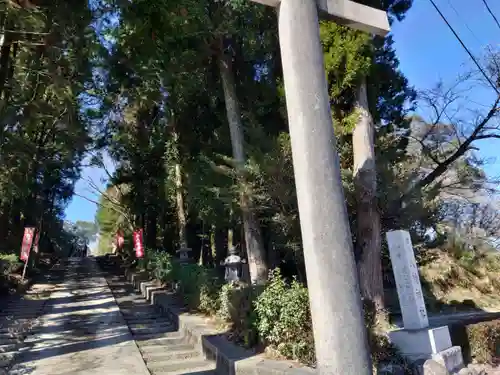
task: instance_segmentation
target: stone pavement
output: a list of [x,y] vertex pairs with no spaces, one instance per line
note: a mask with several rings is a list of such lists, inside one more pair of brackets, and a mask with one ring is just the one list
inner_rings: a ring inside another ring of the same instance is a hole
[[70,258],[63,266],[66,270],[63,281],[56,285],[45,304],[38,324],[30,336],[24,342],[24,346],[16,356],[9,374],[14,375],[30,374],[35,375],[123,375],[127,374],[142,375],[150,375],[146,366],[105,280],[100,274],[93,258]]

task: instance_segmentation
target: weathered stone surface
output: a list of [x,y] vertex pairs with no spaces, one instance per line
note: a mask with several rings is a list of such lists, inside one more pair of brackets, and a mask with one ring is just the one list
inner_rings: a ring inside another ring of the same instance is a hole
[[475,369],[467,368],[463,368],[456,374],[459,375],[477,375],[479,374]]
[[3,353],[1,354],[0,355],[0,367],[4,367],[10,364],[14,357],[14,353]]
[[405,367],[399,364],[391,363],[383,363],[378,366],[377,373],[377,375],[406,375]]
[[450,375],[449,371],[444,366],[433,360],[427,360],[423,365],[423,371],[422,375]]
[[432,359],[444,366],[445,366],[450,373],[454,373],[460,370],[464,367],[464,363],[462,354],[460,346],[454,346],[433,355]]
[[401,230],[396,231],[391,231],[386,234],[394,276],[396,281],[397,290],[405,329],[410,329],[412,330],[425,328],[429,326],[427,313],[425,305],[417,266],[409,232]]
[[[428,358],[439,353],[444,352],[452,346],[451,338],[448,327],[444,327],[428,328],[416,330],[412,330],[402,329],[389,332],[389,339],[400,351],[402,355],[403,355],[411,360],[415,360],[424,356]],[[444,359],[440,357],[439,360],[436,358],[432,358],[446,366]]]

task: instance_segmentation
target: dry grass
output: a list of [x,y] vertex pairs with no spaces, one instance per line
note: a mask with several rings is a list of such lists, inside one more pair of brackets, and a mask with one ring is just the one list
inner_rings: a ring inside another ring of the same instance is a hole
[[484,364],[496,366],[500,365],[500,319],[491,321],[468,325],[455,324],[450,327],[452,336],[453,344],[461,346],[465,361],[477,364]]
[[462,304],[462,307],[476,307],[486,311],[500,311],[500,296],[495,292],[500,286],[500,260],[499,255],[489,253],[477,254],[467,253],[461,257],[441,250],[427,250],[435,260],[422,266],[420,270],[423,279],[430,288],[429,292],[437,299],[444,304],[455,305]]

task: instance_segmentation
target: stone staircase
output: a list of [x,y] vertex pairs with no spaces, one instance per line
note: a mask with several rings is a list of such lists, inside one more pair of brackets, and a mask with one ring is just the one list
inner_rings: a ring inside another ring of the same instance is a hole
[[10,296],[0,301],[0,375],[6,374],[12,364],[14,359],[23,349],[27,348],[25,341],[27,336],[37,324],[37,318],[39,318],[43,311],[46,299],[39,297],[37,290],[33,291],[28,291],[25,296]]
[[150,303],[133,289],[133,287],[123,276],[111,275],[112,265],[100,263],[101,268],[109,272],[105,277],[124,318],[140,351],[148,369],[152,375],[169,375],[192,374],[202,375],[215,374],[216,363],[205,359],[201,349],[198,345],[189,343],[187,338],[177,331],[174,325],[159,309]]

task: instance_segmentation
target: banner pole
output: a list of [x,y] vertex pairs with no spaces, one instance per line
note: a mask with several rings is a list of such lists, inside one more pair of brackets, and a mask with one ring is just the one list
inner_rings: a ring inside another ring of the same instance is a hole
[[26,275],[27,268],[30,257],[30,254],[33,243],[33,238],[35,234],[35,228],[31,227],[25,227],[21,249],[21,252],[20,257],[25,263],[23,270],[22,276],[21,280],[23,281]]
[[25,262],[22,275],[21,281],[24,281],[25,276],[26,272],[29,259],[29,254],[28,252],[28,256]]

